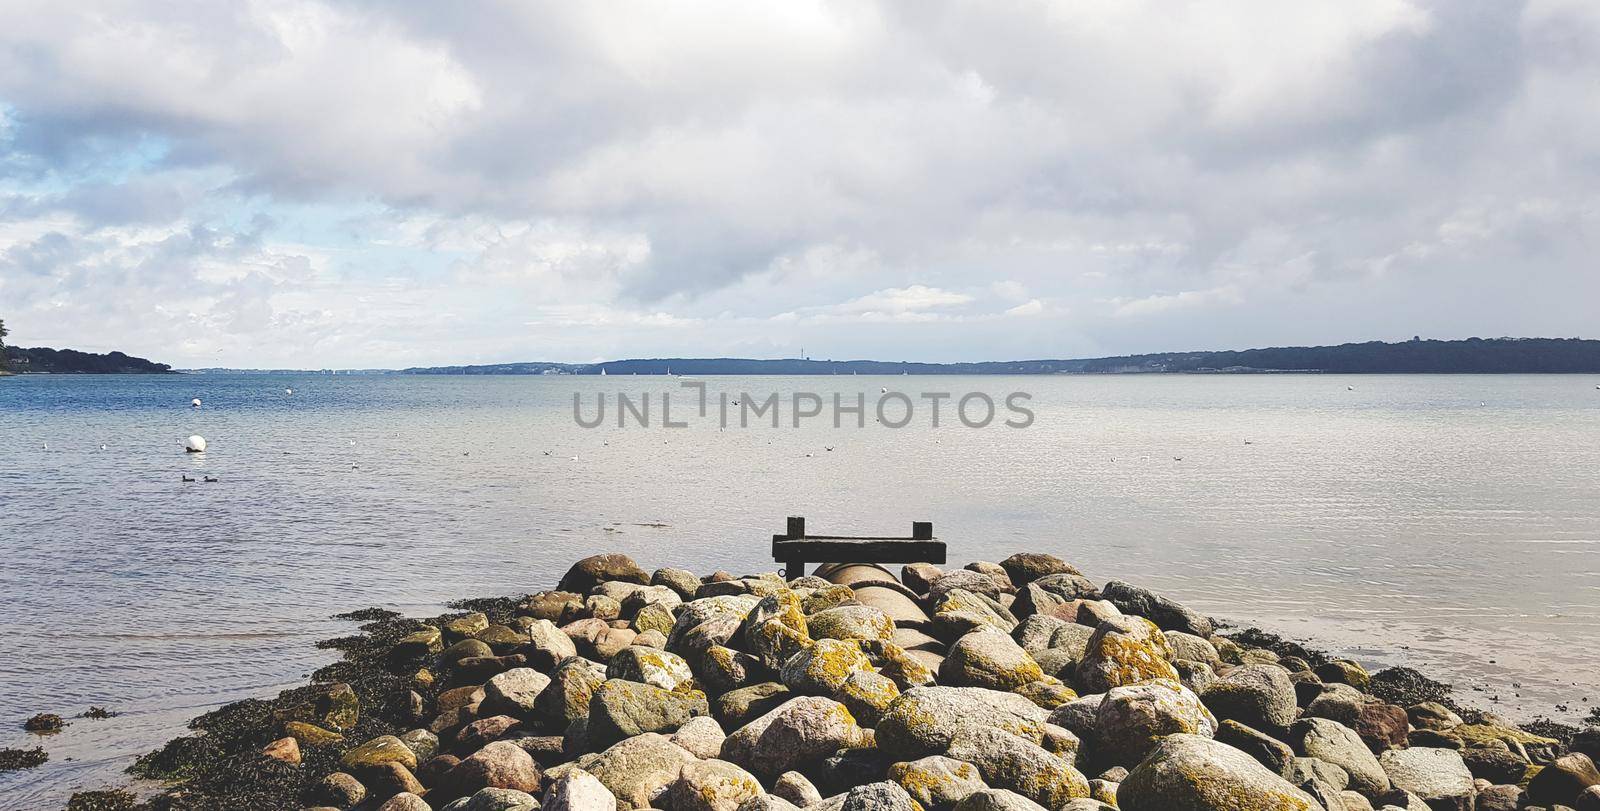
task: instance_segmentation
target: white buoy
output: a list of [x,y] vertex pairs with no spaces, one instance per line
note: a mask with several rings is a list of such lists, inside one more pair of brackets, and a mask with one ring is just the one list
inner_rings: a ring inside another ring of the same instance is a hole
[[191,403],[192,407],[196,408],[200,408],[202,404],[201,398],[194,398]]
[[197,435],[192,435],[185,441],[185,451],[191,453],[200,453],[206,450],[207,443],[204,437]]
[[286,388],[285,390],[285,394],[288,395],[292,395],[293,393],[293,389],[291,388]]

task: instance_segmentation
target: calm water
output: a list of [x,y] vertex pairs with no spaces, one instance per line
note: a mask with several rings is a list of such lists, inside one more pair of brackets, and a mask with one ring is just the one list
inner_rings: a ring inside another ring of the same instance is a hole
[[[1125,578],[1164,590],[1206,612],[1312,639],[1377,666],[1406,661],[1447,679],[1513,717],[1544,713],[1566,700],[1575,718],[1600,698],[1600,379],[1568,376],[906,378],[708,378],[710,392],[833,391],[1031,391],[1038,422],[1027,430],[906,427],[770,429],[576,429],[572,393],[670,387],[664,378],[560,378],[187,376],[0,378],[0,684],[0,746],[46,746],[53,758],[45,768],[0,775],[4,808],[57,807],[67,791],[115,782],[132,757],[181,732],[188,717],[232,699],[270,695],[332,659],[311,643],[351,630],[328,615],[373,604],[419,613],[458,596],[521,593],[551,586],[573,559],[601,548],[627,550],[644,564],[747,571],[771,568],[767,541],[788,514],[805,514],[815,531],[907,533],[912,520],[931,520],[959,563],[1031,548],[1059,553],[1097,579]],[[22,733],[19,722],[39,710],[74,715],[94,703],[123,712],[114,720],[80,720],[48,739]],[[193,432],[211,440],[207,454],[184,455],[179,442]],[[182,474],[219,476],[217,484],[179,482]]]

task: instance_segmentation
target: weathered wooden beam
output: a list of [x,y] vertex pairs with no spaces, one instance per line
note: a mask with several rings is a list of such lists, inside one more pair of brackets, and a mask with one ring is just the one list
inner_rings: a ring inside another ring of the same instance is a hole
[[877,538],[824,538],[809,537],[799,540],[773,538],[773,560],[784,561],[867,563],[909,563],[920,562],[943,564],[946,560],[946,545],[936,540],[883,539]]

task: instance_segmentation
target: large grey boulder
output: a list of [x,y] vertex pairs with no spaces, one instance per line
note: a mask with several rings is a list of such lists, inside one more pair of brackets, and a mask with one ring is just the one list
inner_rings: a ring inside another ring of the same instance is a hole
[[531,668],[512,668],[491,678],[484,685],[485,696],[479,714],[485,716],[503,714],[530,721],[535,715],[536,701],[539,695],[552,681],[547,675]]
[[747,769],[762,777],[772,777],[832,754],[838,750],[865,743],[868,739],[844,705],[834,700],[815,696],[804,696],[795,699],[745,725],[728,736],[722,747],[722,757]]
[[638,682],[610,679],[596,689],[591,700],[585,735],[589,748],[604,747],[623,739],[648,732],[673,732],[693,717],[709,715],[709,704],[704,694],[697,691],[677,692]]
[[885,781],[856,786],[848,791],[839,811],[915,811],[916,806],[909,794],[897,784]]
[[1194,693],[1174,680],[1156,680],[1110,689],[1097,706],[1091,749],[1100,767],[1121,766],[1131,768],[1143,760],[1162,738],[1175,734],[1189,734],[1212,738],[1217,730],[1217,721]]
[[546,793],[541,811],[616,811],[617,800],[610,790],[595,776],[581,769],[575,768],[569,770],[553,783]]
[[668,787],[664,804],[675,811],[736,811],[743,803],[764,793],[761,785],[755,777],[734,764],[721,760],[712,759],[692,762],[684,765],[677,780]]
[[888,771],[888,778],[901,786],[921,805],[930,811],[943,811],[952,807],[969,795],[987,787],[978,768],[969,763],[944,756],[931,756],[921,759],[893,764]]
[[619,809],[634,809],[649,808],[654,795],[676,780],[685,765],[696,760],[690,753],[671,743],[667,737],[654,733],[646,733],[617,743],[599,754],[586,756],[577,761],[577,767],[595,776],[614,795]]
[[1100,624],[1086,645],[1085,653],[1077,668],[1077,686],[1082,693],[1101,693],[1115,687],[1156,679],[1179,680],[1178,674],[1170,662],[1174,652],[1162,631],[1148,619],[1136,616],[1110,618]]
[[1049,713],[1022,696],[978,688],[932,686],[914,688],[903,693],[885,712],[876,729],[876,745],[895,760],[912,760],[929,755],[944,754],[959,731],[981,728],[995,728],[1016,734],[1036,743],[1043,739],[1047,731]]
[[1118,807],[1124,811],[1328,811],[1311,797],[1239,750],[1205,737],[1181,734],[1164,738],[1150,755],[1129,773],[1117,791]]
[[1476,793],[1472,776],[1459,753],[1450,749],[1414,747],[1405,749],[1393,749],[1382,752],[1378,760],[1393,786],[1417,795],[1433,809],[1457,809],[1461,811],[1471,811]]
[[587,557],[574,564],[562,578],[558,586],[559,590],[584,595],[596,586],[607,581],[618,581],[647,585],[650,575],[643,570],[629,556],[618,553],[608,553]]
[[986,789],[970,794],[954,807],[953,811],[1048,811],[1044,807],[1023,796],[1004,789]]
[[1149,619],[1164,630],[1180,631],[1202,637],[1210,637],[1215,629],[1210,619],[1170,599],[1149,590],[1120,581],[1112,580],[1102,590],[1102,598],[1114,604],[1122,613],[1137,615]]
[[993,629],[984,629],[964,635],[952,645],[940,667],[939,680],[942,684],[959,687],[980,687],[994,690],[1011,691],[1025,684],[1041,680],[1045,675],[1036,661],[1009,636]]
[[1011,733],[996,728],[978,728],[956,734],[947,753],[952,758],[970,763],[978,769],[989,786],[1014,791],[1048,808],[1057,808],[1075,798],[1086,798],[1091,796],[1087,778],[1070,763],[1036,744]]
[[894,636],[895,622],[881,609],[863,605],[842,605],[812,614],[807,617],[808,629],[813,639],[834,639],[889,640]]
[[1365,796],[1375,797],[1389,790],[1392,784],[1384,769],[1355,731],[1335,721],[1322,718],[1303,718],[1291,727],[1289,741],[1301,755],[1319,759],[1343,768],[1350,776],[1350,787]]
[[616,653],[607,663],[607,678],[648,684],[670,691],[693,686],[694,675],[687,661],[675,653],[642,646],[630,646]]
[[1269,731],[1283,731],[1294,721],[1297,710],[1296,694],[1288,672],[1278,665],[1253,664],[1235,668],[1211,682],[1202,696],[1204,703],[1219,719],[1234,720],[1255,729]]

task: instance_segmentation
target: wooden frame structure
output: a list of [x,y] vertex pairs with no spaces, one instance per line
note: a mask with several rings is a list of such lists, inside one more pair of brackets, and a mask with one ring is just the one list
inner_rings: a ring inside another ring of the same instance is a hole
[[798,516],[789,516],[785,533],[773,535],[772,550],[774,560],[784,565],[783,576],[789,580],[804,576],[806,563],[913,563],[920,562],[943,564],[946,560],[946,544],[934,538],[932,522],[913,522],[911,537],[868,537],[808,535],[805,528],[805,518]]

